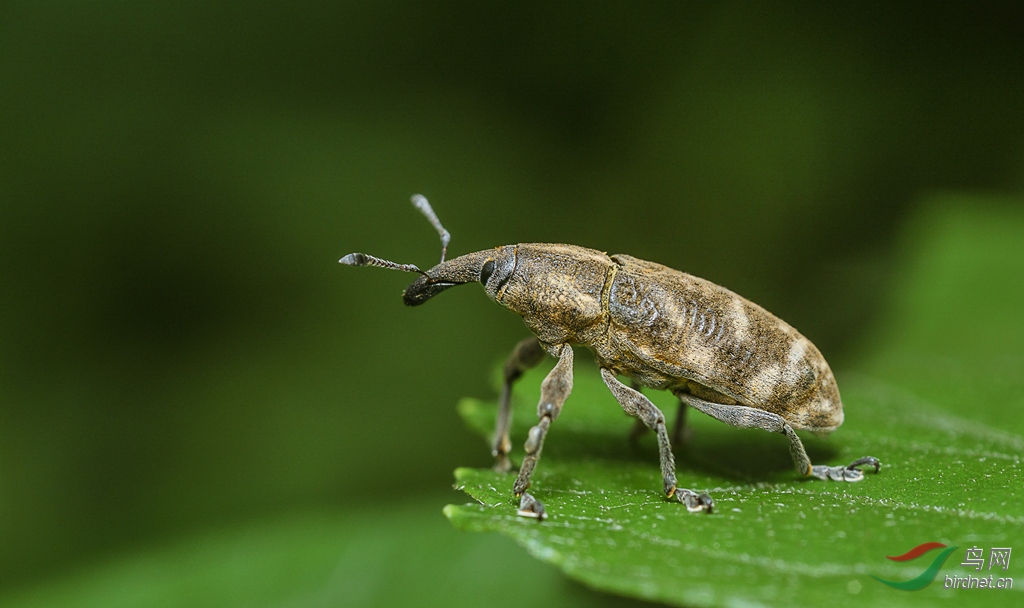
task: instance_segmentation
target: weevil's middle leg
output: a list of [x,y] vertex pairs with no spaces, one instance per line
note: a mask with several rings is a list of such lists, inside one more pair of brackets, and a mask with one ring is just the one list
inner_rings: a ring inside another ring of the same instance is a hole
[[[681,452],[686,450],[692,435],[692,429],[686,426],[686,416],[688,405],[680,398],[677,413],[670,436],[673,449]],[[634,446],[638,441],[649,429],[645,423],[640,419],[636,419],[628,437],[629,443]],[[634,380],[631,380],[630,387],[638,392],[642,393],[642,386]]]
[[507,457],[512,445],[509,436],[511,420],[511,398],[513,384],[522,376],[524,372],[536,366],[543,357],[545,353],[536,337],[530,337],[519,342],[514,348],[504,365],[503,374],[504,380],[502,392],[500,398],[492,449],[492,454],[496,460],[494,470],[501,472],[509,472],[512,468],[512,461]]
[[552,421],[558,416],[565,401],[571,392],[573,384],[573,350],[567,343],[553,346],[550,352],[558,353],[559,361],[542,382],[540,400],[538,404],[539,423],[530,429],[525,445],[526,454],[517,479],[514,485],[514,494],[521,497],[518,515],[543,519],[546,515],[542,504],[525,491],[530,485],[530,479],[538,461],[542,450],[544,439]]
[[675,471],[675,462],[663,414],[654,404],[641,393],[622,384],[608,368],[602,368],[601,372],[603,380],[624,410],[629,414],[637,418],[657,434],[658,439],[664,490],[668,498],[675,497],[686,505],[688,510],[692,512],[705,511],[710,512],[713,507],[713,500],[706,494],[699,494],[691,490],[677,487],[677,481]]
[[[629,434],[628,440],[631,445],[635,447],[641,437],[645,435],[650,430],[642,419],[636,418],[633,426]],[[642,386],[635,380],[631,379],[630,384],[630,388],[642,394]]]
[[686,425],[686,417],[688,406],[684,400],[680,399],[676,418],[674,422],[671,438],[672,444],[676,450],[683,451],[687,449],[692,435],[692,429]]
[[712,403],[684,393],[678,393],[680,398],[696,409],[725,423],[738,428],[757,428],[786,435],[790,445],[790,453],[797,471],[802,475],[814,477],[818,479],[854,482],[863,480],[863,473],[858,467],[867,465],[874,467],[876,474],[880,467],[879,459],[872,457],[860,458],[845,467],[839,466],[812,465],[801,441],[791,426],[779,415],[752,407],[737,405],[728,405]]

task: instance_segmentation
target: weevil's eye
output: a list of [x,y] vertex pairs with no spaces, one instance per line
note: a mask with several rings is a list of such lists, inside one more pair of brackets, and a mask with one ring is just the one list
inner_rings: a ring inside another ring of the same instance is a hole
[[495,262],[492,260],[488,260],[483,266],[481,270],[480,277],[480,283],[486,284],[489,279],[492,275],[495,269]]

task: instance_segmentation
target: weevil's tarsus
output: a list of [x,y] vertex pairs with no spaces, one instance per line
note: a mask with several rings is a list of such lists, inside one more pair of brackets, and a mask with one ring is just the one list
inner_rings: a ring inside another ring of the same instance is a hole
[[685,488],[678,488],[675,470],[675,461],[664,417],[661,411],[650,400],[637,390],[628,387],[619,381],[609,368],[601,368],[601,374],[605,383],[622,408],[629,414],[640,420],[657,434],[664,492],[667,498],[676,498],[687,505],[688,510],[693,512],[704,511],[710,512],[714,502],[706,495],[697,493]]
[[521,497],[520,504],[517,514],[522,517],[534,518],[541,521],[548,516],[542,504],[528,493],[524,492]]
[[877,458],[869,456],[860,458],[850,464],[845,468],[852,469],[865,465],[873,466],[875,473],[878,473],[880,469],[881,463]]
[[688,511],[693,513],[700,512],[713,513],[714,501],[708,494],[704,493],[699,494],[687,489],[678,489],[675,493],[675,497],[686,506]]
[[792,460],[797,471],[802,475],[824,480],[855,482],[863,479],[863,472],[855,467],[866,465],[874,466],[877,473],[881,464],[876,458],[868,457],[858,459],[846,467],[839,466],[833,467],[812,464],[801,441],[792,427],[779,415],[755,408],[739,405],[727,405],[712,403],[684,393],[676,393],[680,398],[696,409],[729,425],[740,428],[756,428],[785,435],[789,441]]
[[821,465],[812,466],[809,476],[824,480],[830,480],[852,482],[861,481],[864,476],[862,471],[856,468],[860,466],[869,466],[874,467],[876,474],[880,469],[880,462],[877,458],[871,457],[863,457],[844,467],[840,466],[832,467]]
[[508,456],[511,446],[509,435],[512,411],[511,406],[511,399],[513,384],[522,376],[524,372],[536,366],[542,359],[545,353],[536,337],[530,337],[519,342],[514,348],[504,365],[503,374],[504,378],[502,392],[500,398],[495,432],[493,440],[492,454],[496,460],[494,470],[502,473],[511,471],[513,465]]
[[370,266],[383,268],[393,270],[398,270],[408,272],[415,272],[427,277],[426,273],[413,264],[400,264],[370,255],[361,253],[351,253],[340,259],[339,263],[352,266]]
[[826,481],[837,481],[856,482],[863,480],[863,472],[856,469],[851,469],[841,466],[836,466],[832,467],[824,465],[813,465],[807,476]]
[[410,198],[413,204],[428,220],[437,231],[440,237],[442,245],[442,250],[440,263],[444,263],[446,256],[446,251],[451,237],[449,232],[443,227],[434,211],[428,201],[427,198],[419,194],[415,194]]
[[[538,406],[539,423],[531,428],[524,446],[526,454],[518,476],[513,488],[516,496],[523,496],[526,490],[530,486],[532,473],[537,464],[542,450],[545,437],[552,421],[557,418],[565,401],[571,392],[573,384],[573,350],[568,344],[553,345],[548,352],[558,353],[559,361],[543,381]],[[543,513],[543,506],[531,497],[531,501],[536,502],[538,511]]]

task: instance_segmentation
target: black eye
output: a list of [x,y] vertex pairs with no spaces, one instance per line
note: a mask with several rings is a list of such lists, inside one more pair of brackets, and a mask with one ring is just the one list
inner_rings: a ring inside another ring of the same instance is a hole
[[495,264],[493,260],[488,260],[483,266],[481,270],[480,277],[480,282],[484,284],[489,280],[493,273],[495,268]]

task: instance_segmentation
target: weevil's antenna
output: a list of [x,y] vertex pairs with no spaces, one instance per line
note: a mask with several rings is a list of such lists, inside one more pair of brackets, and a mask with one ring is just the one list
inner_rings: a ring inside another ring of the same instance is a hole
[[340,259],[339,263],[352,266],[373,266],[387,269],[398,270],[408,272],[415,272],[427,276],[426,273],[413,264],[400,264],[366,254],[360,253],[351,253]]
[[441,224],[437,216],[430,205],[426,197],[419,194],[415,194],[411,197],[411,201],[418,210],[424,215],[437,231],[441,237],[442,246],[441,263],[445,261],[447,247],[450,241],[450,234]]

